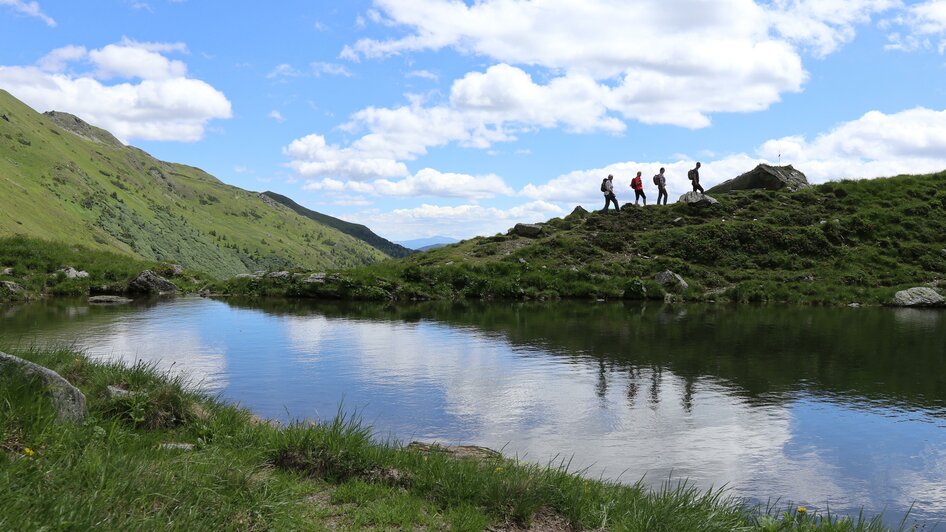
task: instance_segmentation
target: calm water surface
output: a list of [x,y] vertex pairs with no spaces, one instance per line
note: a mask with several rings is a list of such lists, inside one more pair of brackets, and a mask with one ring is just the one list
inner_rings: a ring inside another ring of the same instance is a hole
[[539,463],[571,457],[573,468],[587,468],[587,475],[658,485],[668,478],[687,478],[702,488],[728,486],[733,494],[764,503],[773,498],[839,513],[885,513],[888,522],[896,525],[912,504],[911,519],[932,524],[946,516],[946,312],[910,310],[635,305],[572,303],[536,304],[444,304],[402,307],[289,301],[245,302],[184,298],[165,302],[102,308],[81,302],[59,301],[0,308],[0,347],[70,344],[100,358],[153,361],[190,377],[200,385],[263,416],[281,419],[333,417],[341,402],[347,411],[357,409],[382,437],[486,445]]

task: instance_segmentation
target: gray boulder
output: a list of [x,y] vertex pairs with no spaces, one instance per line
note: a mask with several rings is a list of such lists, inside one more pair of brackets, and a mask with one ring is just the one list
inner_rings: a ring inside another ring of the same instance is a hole
[[681,276],[669,270],[667,270],[657,274],[655,277],[657,282],[661,284],[666,290],[673,292],[681,292],[686,290],[689,286]]
[[58,270],[57,273],[62,272],[66,278],[71,279],[84,278],[88,278],[89,274],[84,271],[78,271],[71,267],[65,267],[65,268]]
[[707,195],[695,191],[691,191],[684,194],[679,198],[678,202],[697,207],[706,207],[720,203],[715,199]]
[[24,294],[24,288],[18,284],[10,281],[0,281],[0,295],[7,295],[16,296]]
[[100,296],[94,296],[88,298],[88,302],[91,304],[114,305],[131,303],[134,300],[124,297],[111,295],[104,295]]
[[316,283],[317,284],[326,283],[326,274],[321,272],[316,272],[318,273],[313,273],[303,280],[303,283],[310,284]]
[[[0,271],[0,275],[8,276],[12,276],[14,271],[12,267],[8,267],[1,270]],[[944,254],[946,254],[946,250],[944,250]]]
[[129,283],[128,287],[128,291],[132,293],[158,294],[173,293],[177,292],[177,287],[172,283],[151,270],[145,270]]
[[796,191],[810,186],[805,175],[791,166],[772,166],[765,164],[760,164],[754,169],[735,178],[724,182],[709,189],[708,193],[724,193],[739,190],[750,190],[755,189]]
[[520,224],[515,225],[511,232],[516,235],[525,237],[530,238],[534,238],[539,236],[542,232],[542,227],[538,225],[534,224]]
[[76,388],[57,373],[47,368],[5,353],[0,352],[0,372],[13,371],[18,370],[27,375],[36,377],[45,385],[57,411],[57,416],[60,421],[81,421],[86,416],[86,399],[83,393]]
[[271,272],[266,275],[267,278],[284,280],[285,279],[289,279],[292,275],[287,271],[278,271],[276,272]]
[[106,393],[109,399],[115,400],[127,398],[131,397],[135,393],[120,387],[112,385],[108,385],[106,389]]
[[892,305],[903,307],[931,307],[944,306],[946,301],[942,295],[932,288],[926,287],[916,287],[905,290],[898,291],[895,295],[892,301]]

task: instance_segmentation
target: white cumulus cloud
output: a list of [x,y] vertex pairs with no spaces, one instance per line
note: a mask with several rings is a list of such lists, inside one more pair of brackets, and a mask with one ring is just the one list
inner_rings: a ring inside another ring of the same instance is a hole
[[[55,110],[69,112],[110,131],[125,142],[134,139],[188,141],[196,141],[202,138],[209,120],[231,117],[231,104],[223,93],[204,81],[188,77],[186,65],[180,61],[167,58],[164,54],[174,52],[187,53],[184,43],[142,43],[123,38],[121,42],[90,50],[80,46],[67,46],[53,50],[38,61],[37,65],[19,66],[0,66],[0,84],[14,95],[40,111]],[[71,68],[84,65],[91,66],[91,72],[74,73]],[[108,84],[114,78],[121,78],[121,82]]]
[[0,6],[9,6],[15,11],[21,14],[37,18],[43,21],[47,26],[56,27],[57,25],[56,21],[52,18],[44,13],[38,2],[34,1],[30,2],[21,0],[0,0]]

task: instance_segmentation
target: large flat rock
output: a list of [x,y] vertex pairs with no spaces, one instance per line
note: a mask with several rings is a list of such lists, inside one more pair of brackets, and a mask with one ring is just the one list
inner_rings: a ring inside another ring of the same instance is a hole
[[785,166],[773,166],[765,164],[759,164],[756,168],[737,177],[724,182],[709,189],[707,193],[723,193],[740,190],[751,190],[755,189],[796,191],[810,186],[804,173],[794,169],[791,165]]

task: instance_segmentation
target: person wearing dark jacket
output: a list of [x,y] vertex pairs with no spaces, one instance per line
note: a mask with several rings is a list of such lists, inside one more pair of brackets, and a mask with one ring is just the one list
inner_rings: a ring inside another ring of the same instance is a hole
[[658,187],[658,192],[657,205],[661,205],[661,198],[663,198],[663,204],[667,205],[668,195],[666,188],[665,168],[660,168],[659,173],[653,177],[654,184]]
[[703,194],[705,193],[703,188],[700,184],[699,170],[701,167],[701,163],[697,161],[695,168],[690,170],[688,173],[688,177],[691,181],[692,186],[695,193],[697,191]]

